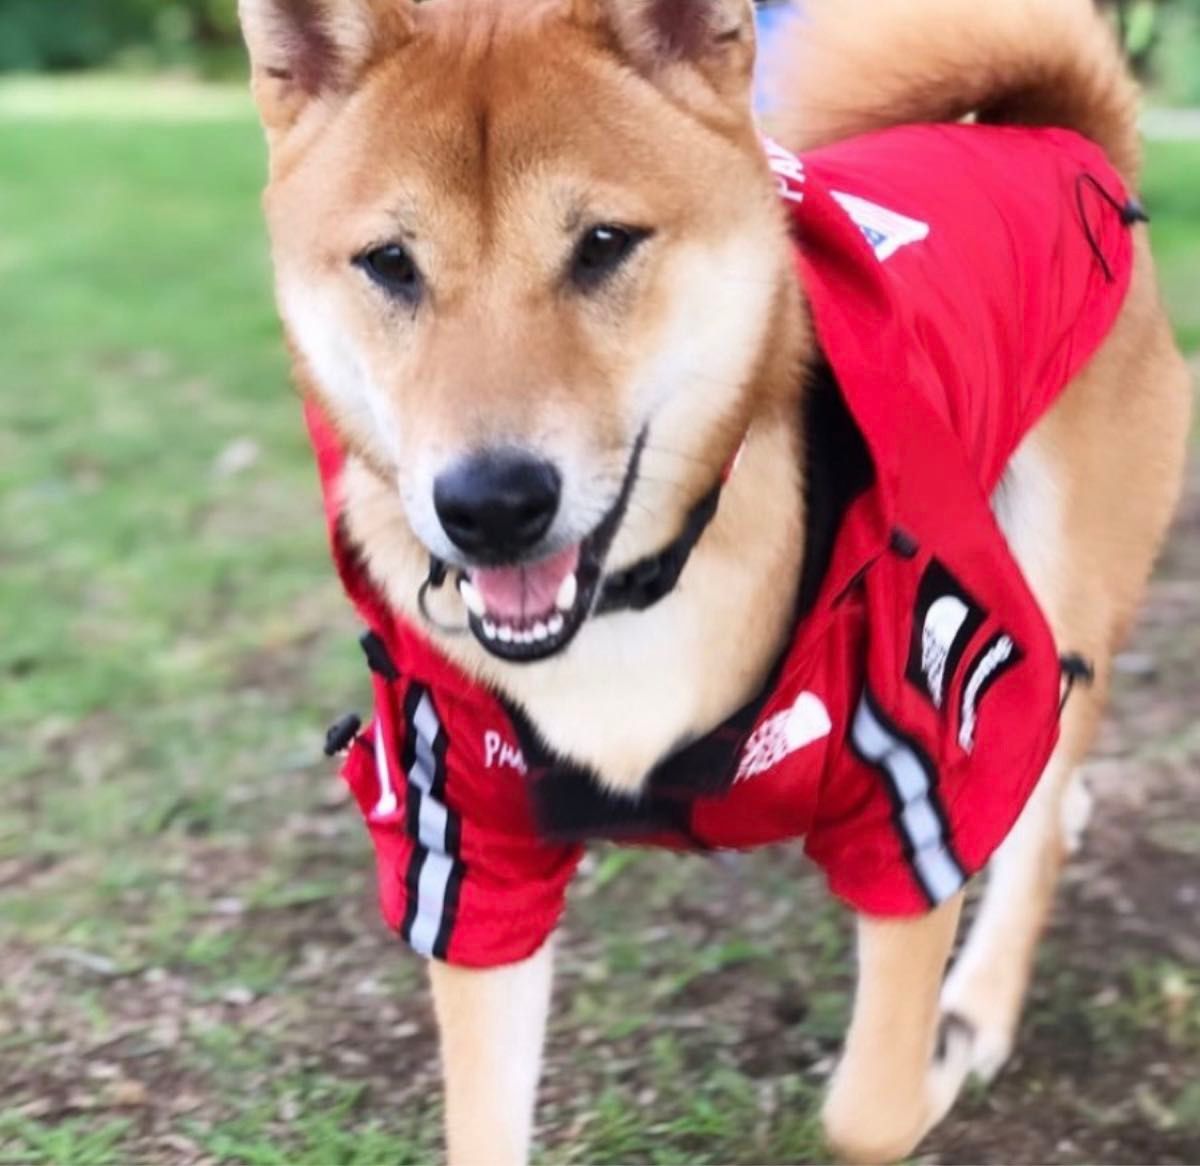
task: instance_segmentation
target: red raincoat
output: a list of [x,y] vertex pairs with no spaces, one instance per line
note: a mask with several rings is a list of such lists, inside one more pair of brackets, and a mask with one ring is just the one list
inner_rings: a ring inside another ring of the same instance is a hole
[[518,712],[463,675],[414,627],[391,614],[338,534],[335,498],[342,453],[314,404],[307,412],[327,499],[335,558],[350,596],[368,627],[375,700],[374,722],[351,745],[344,771],[374,839],[383,914],[418,953],[469,966],[493,966],[529,957],[555,928],[584,841],[595,836],[689,848],[740,848],[799,838],[838,896],[863,913],[894,917],[923,911],[955,894],[1008,834],[1050,756],[1057,737],[1061,695],[1060,651],[993,518],[989,500],[1018,444],[1109,333],[1128,288],[1133,260],[1125,189],[1099,149],[1068,131],[916,125],[849,141],[798,159],[769,144],[769,158],[794,223],[797,273],[812,306],[819,342],[873,465],[871,484],[848,503],[815,599],[801,617],[766,691],[741,713],[655,770],[637,802],[602,794],[588,773],[556,762]]

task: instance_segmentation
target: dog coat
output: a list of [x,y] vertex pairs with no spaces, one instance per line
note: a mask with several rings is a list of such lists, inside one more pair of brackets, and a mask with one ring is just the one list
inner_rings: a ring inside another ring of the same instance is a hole
[[336,564],[368,632],[363,638],[373,675],[374,719],[351,743],[343,771],[374,840],[381,904],[387,921],[419,954],[484,968],[530,957],[554,930],[585,842],[600,838],[686,849],[739,849],[800,838],[836,895],[860,912],[884,917],[918,914],[956,894],[1006,837],[1042,772],[1057,739],[1064,684],[1058,647],[989,506],[1019,443],[1109,333],[1130,283],[1136,207],[1098,147],[1069,132],[974,126],[917,126],[891,130],[795,157],[769,143],[767,154],[793,227],[796,269],[811,307],[820,346],[869,461],[869,480],[847,504],[811,603],[800,617],[765,689],[749,706],[657,767],[636,800],[604,792],[590,773],[556,759],[521,713],[453,666],[417,628],[390,612],[340,531],[336,485],[343,457],[336,438],[312,402],[306,412],[319,462]]

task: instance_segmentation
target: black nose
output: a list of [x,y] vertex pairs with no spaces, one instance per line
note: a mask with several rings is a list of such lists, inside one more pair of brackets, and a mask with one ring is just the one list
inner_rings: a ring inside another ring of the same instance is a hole
[[434,481],[435,510],[447,535],[458,548],[469,554],[500,561],[518,558],[536,546],[554,522],[561,496],[561,476],[552,464],[516,451],[490,451],[463,460]]

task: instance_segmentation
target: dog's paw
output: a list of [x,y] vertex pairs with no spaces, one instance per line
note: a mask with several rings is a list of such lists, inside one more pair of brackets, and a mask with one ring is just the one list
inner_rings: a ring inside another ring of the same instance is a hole
[[909,1157],[927,1133],[941,1121],[953,1105],[970,1072],[971,1032],[969,1026],[948,1017],[940,1029],[935,1053],[923,1076],[919,1072],[903,1079],[883,1079],[878,1064],[851,1066],[844,1063],[835,1075],[822,1114],[826,1142],[839,1161],[850,1163],[892,1163]]
[[894,1120],[876,1108],[864,1106],[838,1091],[835,1083],[822,1112],[822,1125],[825,1142],[836,1161],[854,1166],[874,1166],[901,1161],[912,1153],[930,1125],[921,1113],[893,1114]]
[[940,1045],[954,1046],[951,1064],[956,1072],[960,1070],[985,1085],[991,1083],[1010,1059],[1013,1049],[1017,1016],[1014,1010],[1005,1006],[1000,993],[987,994],[972,992],[966,983],[957,983],[952,975],[943,994],[941,1030],[943,1035]]

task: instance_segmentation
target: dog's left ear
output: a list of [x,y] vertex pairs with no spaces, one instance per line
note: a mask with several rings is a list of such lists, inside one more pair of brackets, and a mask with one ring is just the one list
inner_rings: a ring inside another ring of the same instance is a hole
[[239,17],[251,59],[254,92],[264,125],[272,138],[287,131],[310,105],[344,96],[373,61],[406,42],[413,34],[416,18],[415,0],[238,0]]
[[575,0],[575,12],[581,19],[607,24],[627,58],[641,71],[652,74],[682,63],[700,72],[722,96],[736,100],[749,97],[755,61],[755,28],[753,0]]

